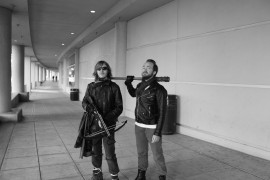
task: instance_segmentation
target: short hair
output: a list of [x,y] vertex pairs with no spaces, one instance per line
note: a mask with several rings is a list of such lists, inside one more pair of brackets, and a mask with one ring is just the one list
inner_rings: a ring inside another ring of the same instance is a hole
[[158,72],[158,67],[155,61],[156,60],[151,59],[147,59],[146,62],[149,62],[153,64],[153,71],[157,71],[156,72],[155,76]]
[[98,68],[102,67],[102,65],[106,65],[107,69],[108,67],[108,71],[107,78],[110,79],[111,79],[112,75],[111,68],[110,66],[106,61],[102,60],[100,61],[98,61],[95,66],[93,76],[95,77],[95,81],[97,81],[99,77],[98,78],[97,69],[100,69]]

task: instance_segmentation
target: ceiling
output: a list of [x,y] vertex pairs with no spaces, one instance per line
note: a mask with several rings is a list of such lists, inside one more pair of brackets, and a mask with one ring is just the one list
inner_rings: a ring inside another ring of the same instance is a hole
[[[81,47],[109,30],[112,29],[117,21],[128,21],[146,12],[159,7],[173,0],[0,0],[0,6],[9,8],[13,10],[12,17],[12,44],[25,46],[25,56],[30,56],[32,60],[39,61],[45,68],[57,70],[60,61],[71,53],[76,49]],[[95,11],[95,13],[90,13],[91,9]]]

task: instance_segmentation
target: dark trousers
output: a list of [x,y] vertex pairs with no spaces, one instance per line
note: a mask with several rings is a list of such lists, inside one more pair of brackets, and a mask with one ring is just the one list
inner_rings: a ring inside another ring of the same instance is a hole
[[103,140],[103,145],[105,152],[107,163],[109,168],[109,172],[112,174],[116,174],[119,172],[119,168],[115,152],[114,134],[112,132],[110,139],[107,137],[100,138],[96,139],[93,139],[93,151],[94,155],[92,155],[92,163],[94,167],[99,168],[101,169],[102,165],[102,142]]
[[144,170],[146,171],[148,167],[148,144],[150,145],[153,155],[154,160],[156,164],[157,169],[157,173],[160,175],[166,175],[167,173],[166,164],[165,166],[165,161],[163,153],[162,144],[162,139],[160,139],[160,141],[155,143],[151,143],[153,134],[154,134],[155,129],[143,128],[136,125],[135,124],[135,129],[136,141],[138,157],[138,169]]

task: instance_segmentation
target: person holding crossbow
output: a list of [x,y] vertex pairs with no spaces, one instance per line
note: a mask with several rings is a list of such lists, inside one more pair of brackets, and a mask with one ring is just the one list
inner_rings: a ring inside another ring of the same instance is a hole
[[93,172],[92,180],[103,180],[102,167],[102,142],[104,148],[107,162],[111,176],[112,180],[118,180],[119,168],[115,151],[115,129],[111,130],[110,126],[111,127],[115,127],[119,117],[123,110],[122,95],[119,87],[116,83],[111,81],[112,74],[111,69],[109,65],[106,61],[99,61],[95,66],[93,74],[96,80],[88,85],[82,102],[82,106],[85,111],[83,119],[86,121],[82,121],[80,125],[81,129],[81,134],[77,139],[75,147],[82,147],[83,152],[82,156],[92,156],[92,163],[94,167]]

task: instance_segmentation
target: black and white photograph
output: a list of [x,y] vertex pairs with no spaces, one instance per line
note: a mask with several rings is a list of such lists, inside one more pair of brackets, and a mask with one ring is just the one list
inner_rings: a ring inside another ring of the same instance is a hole
[[270,99],[270,0],[0,0],[0,180],[270,180]]

